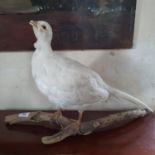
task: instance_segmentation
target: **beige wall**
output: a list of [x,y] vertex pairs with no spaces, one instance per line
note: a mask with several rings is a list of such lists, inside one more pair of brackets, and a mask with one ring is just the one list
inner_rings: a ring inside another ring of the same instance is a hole
[[[136,16],[135,35],[134,48],[130,50],[108,50],[94,51],[62,52],[60,53],[77,60],[86,65],[89,66],[98,72],[104,79],[107,83],[114,87],[118,88],[127,92],[139,98],[145,102],[150,106],[155,109],[155,0],[138,0],[138,3]],[[24,52],[22,53],[0,53],[0,109],[14,109],[18,108],[33,109],[41,109],[54,108],[52,104],[37,90],[31,76],[31,70],[30,65],[32,52]],[[116,109],[132,107],[131,104],[124,102],[118,103],[114,102],[110,102],[109,104],[93,107],[94,109],[98,109],[102,107],[102,109]]]

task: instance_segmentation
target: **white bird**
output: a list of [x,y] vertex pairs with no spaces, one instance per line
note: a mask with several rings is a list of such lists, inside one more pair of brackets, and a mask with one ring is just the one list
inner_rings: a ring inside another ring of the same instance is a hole
[[51,26],[47,22],[43,21],[35,21],[31,20],[29,25],[32,25],[34,33],[36,37],[37,41],[34,43],[35,51],[32,57],[32,75],[34,79],[39,90],[47,97],[48,97],[49,101],[55,104],[58,110],[61,109],[65,109],[68,107],[73,107],[79,111],[79,118],[77,122],[81,123],[80,122],[82,118],[83,110],[87,107],[93,104],[100,102],[104,103],[112,96],[119,99],[125,99],[137,105],[137,106],[141,105],[145,108],[152,112],[152,109],[150,108],[144,103],[138,99],[128,94],[117,89],[113,88],[104,82],[100,75],[88,67],[85,66],[76,61],[63,56],[53,52],[51,45],[53,34]]

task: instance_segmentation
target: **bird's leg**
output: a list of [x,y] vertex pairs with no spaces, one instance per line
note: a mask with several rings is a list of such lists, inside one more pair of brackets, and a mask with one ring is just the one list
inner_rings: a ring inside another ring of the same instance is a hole
[[78,118],[77,122],[79,125],[79,127],[82,121],[83,113],[83,111],[82,111],[77,112],[80,114],[78,114]]
[[82,120],[83,115],[83,111],[78,111],[78,118],[74,123],[73,127],[74,129],[79,130],[80,128],[80,127]]
[[55,112],[55,116],[58,121],[59,119],[59,118],[63,116],[62,111],[62,109],[60,108]]
[[62,124],[57,120],[61,119],[59,118],[63,116],[62,111],[62,109],[60,108],[55,112],[55,116],[57,124],[60,125],[61,129],[63,129],[63,128]]
[[56,112],[56,113],[58,116],[62,116],[62,109],[60,107]]
[[75,119],[73,123],[69,125],[72,130],[72,131],[76,132],[80,132],[81,124],[83,115],[83,111],[78,111],[78,118],[76,121]]

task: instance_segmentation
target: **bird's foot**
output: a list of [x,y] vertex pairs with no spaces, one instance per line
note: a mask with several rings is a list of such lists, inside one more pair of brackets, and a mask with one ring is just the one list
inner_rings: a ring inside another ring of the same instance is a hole
[[54,113],[56,117],[60,117],[63,116],[62,111],[60,108],[59,110],[58,110]]
[[76,121],[69,125],[74,132],[75,130],[78,134],[79,131],[80,133],[81,121],[77,120]]
[[59,121],[62,116],[63,118],[62,110],[60,109],[54,113],[55,117],[54,115],[56,121],[59,126],[60,124],[61,129],[65,128],[63,126]]
[[72,124],[72,128],[73,128],[78,131],[80,130],[80,128],[82,120],[83,115],[83,111],[79,111],[79,113],[78,120],[75,120],[74,124],[73,122]]

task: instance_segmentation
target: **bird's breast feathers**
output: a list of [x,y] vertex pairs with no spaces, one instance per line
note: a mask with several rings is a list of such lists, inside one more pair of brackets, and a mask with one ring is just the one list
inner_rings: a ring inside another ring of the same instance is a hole
[[74,63],[68,64],[68,62],[64,63],[64,60],[63,62],[58,60],[57,61],[53,60],[53,61],[38,59],[37,57],[32,60],[32,71],[33,77],[40,91],[49,98],[49,100],[55,103],[60,103],[64,105],[69,104],[67,105],[76,104],[90,104],[96,102],[97,102],[102,99],[107,98],[108,94],[108,92],[107,91],[97,87],[98,83],[97,84],[96,79],[88,69],[79,65],[75,65]]

